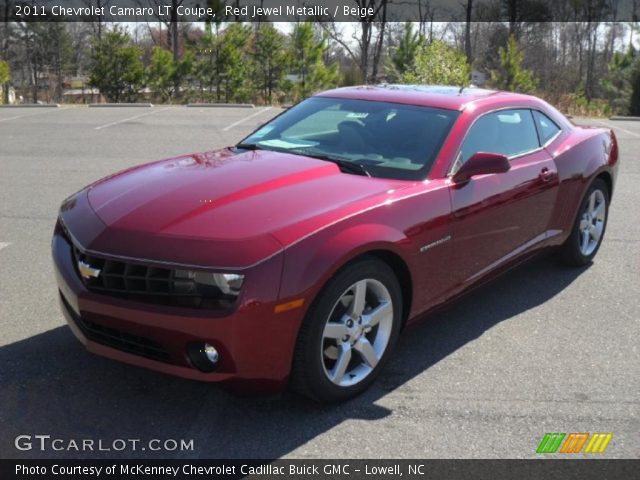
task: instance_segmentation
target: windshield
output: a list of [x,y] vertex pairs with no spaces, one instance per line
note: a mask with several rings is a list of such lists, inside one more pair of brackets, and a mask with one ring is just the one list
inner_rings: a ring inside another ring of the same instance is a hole
[[338,163],[347,173],[361,173],[376,177],[415,180],[420,180],[425,178],[458,114],[456,111],[384,102],[320,97],[312,97],[293,107],[256,131],[240,143],[237,147],[281,151],[320,158]]

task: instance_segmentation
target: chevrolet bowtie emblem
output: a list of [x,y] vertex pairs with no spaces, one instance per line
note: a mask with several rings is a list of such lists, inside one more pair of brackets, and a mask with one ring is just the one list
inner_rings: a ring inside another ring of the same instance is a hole
[[78,265],[78,269],[81,275],[85,279],[96,278],[101,274],[101,270],[92,267],[88,264],[80,260],[77,264]]

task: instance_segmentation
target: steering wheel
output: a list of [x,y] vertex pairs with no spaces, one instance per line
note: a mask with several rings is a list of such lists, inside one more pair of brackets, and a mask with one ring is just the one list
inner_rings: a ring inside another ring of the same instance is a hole
[[368,151],[369,147],[366,140],[365,128],[356,122],[352,121],[343,121],[338,125],[338,129],[340,141],[340,146],[346,151],[353,153],[364,153]]

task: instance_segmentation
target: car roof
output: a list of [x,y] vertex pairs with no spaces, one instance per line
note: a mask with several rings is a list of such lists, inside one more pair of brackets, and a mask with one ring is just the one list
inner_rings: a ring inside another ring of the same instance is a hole
[[516,101],[526,99],[530,100],[534,97],[517,93],[471,87],[428,85],[408,85],[382,84],[380,85],[367,85],[341,88],[330,90],[320,93],[315,96],[326,97],[356,99],[406,104],[456,110],[463,110],[471,103],[476,103],[480,101],[486,101],[500,103],[510,100]]

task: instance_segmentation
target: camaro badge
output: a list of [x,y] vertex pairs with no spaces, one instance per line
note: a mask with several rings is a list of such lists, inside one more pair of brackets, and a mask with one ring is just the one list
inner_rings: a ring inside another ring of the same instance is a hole
[[432,242],[421,247],[419,250],[421,253],[426,251],[434,247],[442,244],[452,239],[451,235],[448,235],[438,240]]
[[101,270],[92,267],[88,264],[80,260],[77,264],[78,265],[78,269],[81,275],[85,279],[96,278],[101,274]]

